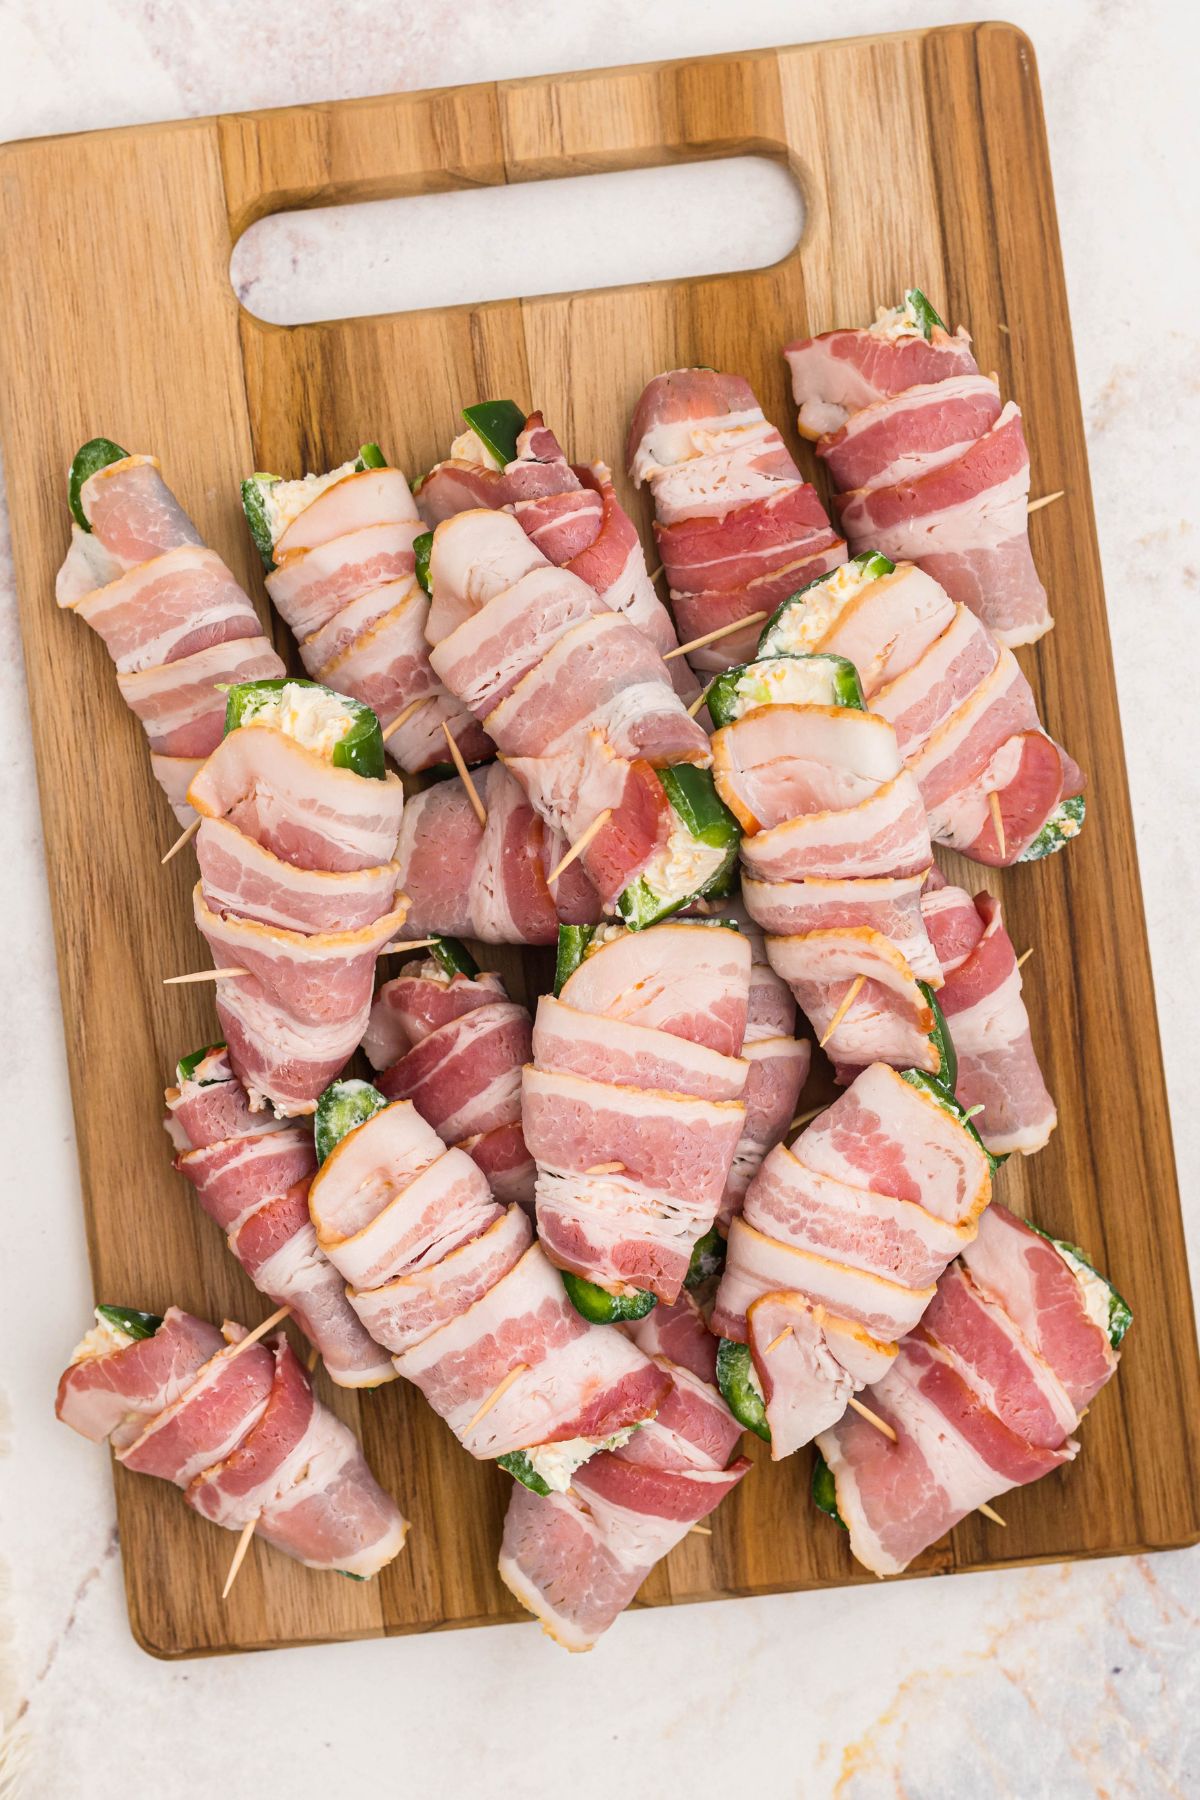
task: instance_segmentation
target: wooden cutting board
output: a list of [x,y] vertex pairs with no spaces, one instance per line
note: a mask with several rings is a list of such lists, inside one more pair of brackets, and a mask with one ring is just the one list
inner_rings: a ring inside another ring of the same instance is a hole
[[[1007,1531],[972,1517],[918,1565],[925,1573],[1176,1546],[1200,1534],[1200,1382],[1142,909],[1037,73],[1029,42],[1008,25],[983,25],[41,140],[4,148],[0,414],[91,1260],[99,1298],[259,1320],[267,1310],[169,1165],[159,1095],[177,1056],[214,1035],[210,991],[162,988],[161,976],[206,962],[190,922],[191,853],[158,867],[175,830],[99,639],[54,606],[53,577],[68,540],[63,475],[76,444],[97,433],[160,456],[166,477],[203,532],[262,602],[261,579],[239,514],[238,479],[249,469],[322,470],[373,437],[413,476],[444,451],[462,404],[499,393],[542,406],[573,455],[619,461],[630,407],[650,375],[696,361],[743,372],[796,448],[780,345],[799,334],[858,321],[916,281],[1024,407],[1036,493],[1067,492],[1032,521],[1033,545],[1059,624],[1022,658],[1049,726],[1090,774],[1087,830],[1062,856],[997,876],[968,872],[1002,894],[1014,943],[1036,951],[1025,978],[1034,1034],[1062,1122],[1047,1151],[1002,1172],[1000,1197],[1093,1253],[1137,1313],[1120,1374],[1091,1409],[1076,1466],[1002,1500]],[[240,312],[227,279],[231,245],[253,220],[278,209],[747,153],[786,160],[807,196],[807,231],[795,254],[754,273],[279,329]],[[143,1647],[165,1657],[492,1622],[520,1616],[493,1570],[509,1478],[468,1459],[415,1391],[398,1384],[371,1396],[334,1398],[414,1524],[408,1550],[370,1587],[310,1573],[256,1545],[227,1604],[218,1598],[234,1540],[199,1520],[165,1485],[115,1471],[131,1625]],[[713,1519],[713,1536],[690,1536],[653,1574],[642,1597],[657,1604],[862,1580],[839,1532],[810,1507],[808,1455],[756,1470]],[[525,995],[534,993],[546,959],[496,959]]]

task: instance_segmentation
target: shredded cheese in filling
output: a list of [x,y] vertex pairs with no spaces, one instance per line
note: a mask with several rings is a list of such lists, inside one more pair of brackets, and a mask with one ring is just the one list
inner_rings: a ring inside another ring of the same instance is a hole
[[544,1445],[527,1452],[531,1466],[545,1483],[555,1492],[566,1493],[575,1472],[595,1454],[601,1451],[618,1449],[628,1441],[636,1427],[631,1425],[604,1439],[591,1439],[582,1437]]
[[80,1341],[71,1354],[70,1361],[72,1365],[104,1356],[135,1342],[134,1337],[103,1316],[97,1308],[95,1315],[97,1323]]
[[1083,1292],[1085,1308],[1088,1317],[1108,1339],[1110,1330],[1110,1313],[1112,1292],[1108,1284],[1089,1266],[1060,1244],[1054,1244],[1057,1251],[1075,1276]]
[[881,577],[869,574],[854,562],[847,562],[811,587],[800,604],[787,609],[771,632],[768,648],[775,651],[805,652],[814,649],[833,628],[848,603]]
[[823,659],[804,661],[780,657],[751,664],[736,685],[732,715],[735,720],[758,707],[775,704],[833,706],[836,702],[833,671],[836,666]]
[[907,296],[899,306],[892,308],[879,307],[874,321],[867,329],[871,335],[889,342],[894,342],[906,337],[924,337],[923,324],[910,300]]
[[450,460],[468,463],[496,471],[501,471],[504,466],[473,429],[468,429],[455,438],[450,447]]
[[320,756],[329,757],[337,745],[350,731],[355,721],[355,713],[342,696],[322,687],[307,687],[289,681],[278,691],[267,691],[255,697],[243,717],[243,723],[255,722],[273,727]]
[[626,926],[619,924],[606,924],[597,929],[588,943],[584,955],[584,960],[589,956],[608,944],[612,943],[626,934]]
[[695,893],[722,867],[727,853],[723,847],[709,845],[694,837],[683,820],[675,820],[665,845],[650,859],[642,871],[641,877],[652,892],[667,901]]
[[272,546],[276,546],[286,530],[325,490],[355,472],[355,462],[351,460],[322,475],[308,474],[301,478],[289,481],[277,481],[263,487],[262,491],[264,512],[270,529]]

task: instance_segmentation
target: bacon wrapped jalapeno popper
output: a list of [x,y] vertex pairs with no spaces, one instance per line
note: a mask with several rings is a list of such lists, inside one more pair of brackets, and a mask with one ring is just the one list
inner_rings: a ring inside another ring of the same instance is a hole
[[550,1491],[544,1484],[530,1481],[515,1488],[509,1502],[499,1563],[500,1578],[557,1643],[575,1652],[589,1650],[629,1604],[652,1568],[735,1488],[752,1465],[737,1453],[742,1430],[715,1384],[717,1346],[694,1299],[686,1292],[672,1306],[662,1306],[628,1330],[670,1384],[656,1415],[622,1445],[594,1457],[576,1472],[566,1491]]
[[430,554],[431,607],[427,626],[435,672],[480,720],[543,821],[573,846],[605,910],[640,928],[679,910],[699,896],[728,893],[736,867],[737,824],[716,797],[707,768],[710,756],[706,733],[688,717],[657,649],[624,615],[613,612],[582,579],[551,564],[507,513],[477,510],[454,515],[436,527]]
[[463,1148],[482,1169],[497,1200],[533,1206],[535,1167],[522,1130],[521,1087],[523,1066],[531,1060],[531,1020],[527,1008],[511,1001],[498,974],[482,972],[461,942],[445,936],[434,943],[425,959],[411,963],[378,991],[362,1046],[378,1074],[377,1086],[387,1099],[410,1099],[447,1145]]
[[866,712],[856,672],[844,658],[827,655],[773,656],[720,675],[710,688],[715,785],[742,825],[743,903],[765,934],[770,965],[785,979],[836,1065],[849,1069],[881,1060],[948,1078],[949,1052],[933,992],[943,978],[920,911],[920,890],[933,862],[925,815],[916,784],[903,765],[891,725]]
[[486,817],[481,824],[461,778],[441,780],[406,799],[396,853],[399,886],[410,901],[402,935],[415,940],[429,936],[468,937],[490,944],[554,945],[561,924],[596,924],[602,916],[599,900],[579,859],[569,863],[551,884],[549,880],[569,849],[565,835],[544,822],[513,775],[499,761],[476,770],[472,778]]
[[181,824],[193,820],[186,792],[200,765],[221,740],[225,718],[224,685],[284,674],[283,665],[265,635],[252,602],[219,557],[209,550],[163,480],[157,458],[129,454],[106,438],[96,438],[80,447],[68,475],[68,498],[73,519],[70,546],[56,581],[57,603],[81,616],[103,639],[115,664],[119,690],[146,730],[152,768]]
[[854,663],[869,710],[892,723],[905,764],[919,787],[934,841],[982,863],[1002,867],[1052,854],[1077,833],[1084,818],[1083,777],[1073,760],[1044,732],[1031,689],[1013,654],[966,606],[956,603],[926,570],[912,562],[895,562],[875,551],[863,551],[843,567],[808,584],[783,602],[762,630],[758,661],[789,655],[839,655]]
[[316,1118],[317,1168],[308,1201],[320,1246],[346,1281],[349,1301],[373,1339],[391,1352],[397,1372],[418,1386],[472,1456],[500,1462],[513,1476],[565,1489],[577,1468],[601,1449],[619,1444],[658,1408],[670,1385],[665,1376],[621,1334],[588,1323],[569,1302],[558,1272],[545,1257],[522,1206],[497,1202],[481,1169],[462,1148],[448,1148],[407,1099],[391,1101],[366,1081],[340,1081],[323,1094]]
[[308,1189],[317,1166],[310,1120],[291,1122],[266,1109],[252,1113],[246,1091],[232,1070],[226,1046],[218,1043],[186,1057],[177,1065],[175,1085],[166,1090],[166,1129],[176,1150],[174,1166],[191,1184],[201,1207],[226,1235],[227,1245],[258,1289],[279,1306],[289,1306],[294,1321],[320,1355],[333,1382],[345,1387],[372,1387],[396,1378],[390,1358],[369,1336],[346,1298],[344,1281],[319,1247],[309,1214]]
[[[568,570],[590,585],[607,607],[627,617],[665,657],[678,646],[672,617],[655,592],[637,530],[617,498],[610,471],[604,462],[572,467],[540,411],[526,415],[510,400],[483,403],[463,410],[467,429],[452,443],[449,458],[438,464],[416,485],[416,501],[430,528],[459,512],[481,507],[512,512],[533,543],[554,565]],[[671,678],[685,702],[694,699],[699,689],[683,658],[671,660]]]
[[1054,623],[1028,542],[1029,459],[1018,405],[1002,404],[997,379],[980,374],[963,328],[951,335],[924,295],[914,287],[896,308],[881,308],[874,323],[864,328],[836,330],[786,346],[801,434],[814,440],[838,490],[835,510],[852,552],[874,549],[894,560],[915,562],[1008,646],[1032,643]]
[[888,1371],[868,1392],[871,1408],[894,1432],[894,1441],[851,1413],[820,1434],[812,1489],[817,1505],[848,1530],[852,1553],[877,1576],[899,1573],[968,1513],[1072,1460],[1080,1448],[1073,1435],[1084,1412],[1116,1370],[1120,1345],[1133,1317],[1124,1300],[1076,1246],[1050,1237],[997,1205],[982,1217],[977,1235],[944,1274],[919,1326],[901,1343]]
[[104,1305],[96,1309],[97,1325],[81,1340],[59,1382],[55,1413],[63,1422],[94,1442],[108,1440],[123,1466],[173,1481],[196,1512],[229,1530],[240,1531],[254,1522],[256,1535],[307,1566],[367,1580],[392,1561],[404,1545],[408,1527],[395,1504],[376,1482],[351,1431],[316,1399],[306,1373],[282,1334],[239,1348],[246,1329],[227,1322],[222,1330],[172,1306],[163,1317]]
[[608,1323],[642,1316],[658,1300],[671,1304],[678,1297],[696,1242],[711,1230],[723,1202],[746,1124],[744,1094],[751,1065],[742,1057],[750,990],[751,948],[742,933],[721,923],[669,921],[638,933],[616,925],[563,930],[554,995],[541,996],[534,1025],[532,1062],[523,1073],[523,1116],[526,1141],[537,1163],[536,1211],[539,1234],[546,1255],[561,1268],[573,1302],[589,1319]]
[[194,893],[194,917],[219,969],[229,971],[217,983],[217,1009],[232,1065],[257,1112],[268,1100],[283,1115],[307,1114],[356,1048],[367,1026],[377,957],[405,920],[394,858],[403,802],[400,780],[386,772],[379,723],[371,709],[312,682],[282,679],[237,685],[228,691],[225,736],[191,782],[187,797],[202,820],[195,843],[201,876]]
[[714,640],[690,652],[691,667],[703,677],[750,657],[757,638],[754,622],[802,584],[845,560],[845,544],[831,526],[815,489],[803,479],[775,427],[765,418],[750,385],[740,376],[694,367],[656,376],[638,400],[628,435],[627,466],[636,486],[648,481],[655,502],[656,537],[681,638],[690,643],[713,634]]
[[490,746],[477,724],[441,686],[430,667],[425,635],[429,599],[415,576],[413,543],[424,530],[402,471],[388,466],[378,444],[365,444],[354,459],[322,475],[286,481],[273,474],[255,473],[242,483],[243,504],[250,530],[267,570],[266,585],[271,600],[296,637],[306,672],[317,682],[367,704],[388,726],[387,751],[402,769],[416,773],[446,760],[444,725],[449,727],[468,763],[490,754]]
[[992,1162],[961,1107],[931,1076],[878,1063],[866,1071],[790,1145],[772,1148],[746,1193],[742,1213],[731,1225],[726,1263],[711,1319],[722,1339],[717,1378],[736,1417],[770,1443],[773,1458],[781,1460],[838,1420],[857,1391],[880,1380],[897,1355],[897,1343],[920,1322],[944,1268],[974,1237],[991,1196]]

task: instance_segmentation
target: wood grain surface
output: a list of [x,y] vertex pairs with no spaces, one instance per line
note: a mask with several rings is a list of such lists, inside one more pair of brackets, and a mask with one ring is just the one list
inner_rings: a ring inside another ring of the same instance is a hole
[[[266,611],[237,499],[247,469],[323,470],[374,438],[414,477],[445,449],[463,403],[501,393],[542,407],[573,455],[620,463],[629,408],[652,373],[697,361],[744,372],[798,454],[780,347],[790,337],[864,319],[914,281],[973,336],[980,361],[1024,407],[1036,493],[1067,491],[1030,526],[1058,628],[1021,657],[1050,728],[1089,773],[1087,829],[1065,854],[1013,872],[965,872],[1002,895],[1014,943],[1036,951],[1025,978],[1034,1035],[1062,1121],[1047,1151],[1002,1171],[1000,1198],[1092,1252],[1136,1310],[1119,1377],[1092,1406],[1075,1466],[1003,1499],[1004,1532],[974,1516],[918,1563],[923,1573],[1180,1545],[1200,1535],[1198,1368],[1154,1005],[1039,90],[1031,45],[1011,27],[984,25],[36,141],[0,151],[3,237],[0,415],[89,1243],[98,1298],[259,1320],[267,1310],[169,1165],[159,1095],[177,1056],[213,1035],[210,990],[161,987],[161,976],[205,963],[190,921],[191,852],[158,867],[175,830],[100,640],[53,604],[53,577],[68,538],[63,475],[76,444],[97,433],[160,456],[167,481]],[[806,194],[807,230],[795,254],[759,272],[290,328],[267,326],[239,310],[227,278],[232,242],[257,216],[291,207],[722,156],[751,150],[787,161]],[[227,1604],[218,1597],[234,1540],[194,1516],[165,1485],[115,1470],[131,1626],[148,1651],[173,1656],[509,1620],[519,1615],[493,1569],[509,1478],[468,1458],[415,1392],[400,1385],[357,1399],[324,1387],[414,1524],[407,1551],[369,1587],[310,1573],[256,1544]],[[653,1573],[641,1598],[666,1603],[858,1581],[842,1535],[810,1507],[806,1453],[776,1468],[765,1462],[713,1518],[713,1537],[691,1536]],[[527,997],[545,977],[546,957],[489,956]],[[624,492],[645,528],[645,502]]]

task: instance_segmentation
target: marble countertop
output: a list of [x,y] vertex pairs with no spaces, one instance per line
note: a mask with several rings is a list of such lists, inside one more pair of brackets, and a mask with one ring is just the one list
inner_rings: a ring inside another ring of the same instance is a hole
[[[48,1398],[90,1294],[6,522],[0,520],[0,808],[6,824],[6,1014],[19,1025],[21,1054],[5,1070],[6,1155],[1,1176],[10,1250],[0,1271],[6,1330],[0,1471],[0,1796],[69,1797],[99,1786],[179,1797],[213,1789],[233,1799],[273,1791],[297,1800],[398,1787],[486,1795],[568,1788],[578,1800],[609,1793],[618,1782],[672,1794],[694,1784],[821,1800],[1187,1795],[1200,1793],[1200,1552],[633,1614],[589,1658],[567,1659],[530,1626],[171,1665],[136,1649],[126,1624],[108,1467],[53,1422]],[[1005,12],[1034,38],[1045,98],[1172,1108],[1195,1269],[1200,1269],[1200,1127],[1187,1102],[1195,1093],[1190,999],[1200,988],[1200,839],[1195,834],[1200,714],[1165,704],[1164,681],[1197,617],[1200,553],[1194,525],[1200,391],[1200,237],[1192,198],[1200,141],[1190,51],[1200,46],[1195,10],[1180,0],[1016,0]],[[971,19],[980,8],[925,0],[848,0],[836,10],[775,0],[732,8],[706,0],[470,1],[434,8],[408,0],[329,0],[319,10],[222,0],[1,0],[0,138],[788,42]]]

